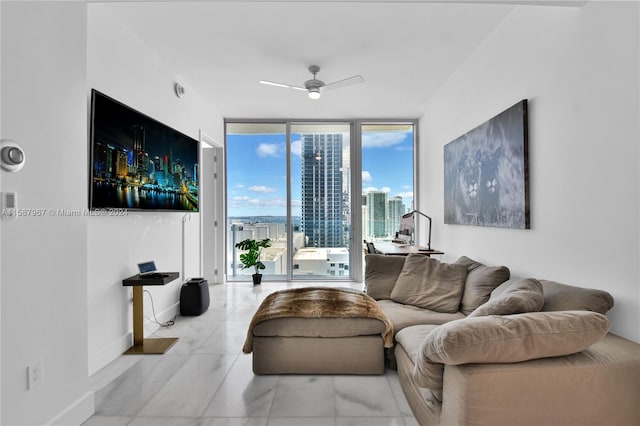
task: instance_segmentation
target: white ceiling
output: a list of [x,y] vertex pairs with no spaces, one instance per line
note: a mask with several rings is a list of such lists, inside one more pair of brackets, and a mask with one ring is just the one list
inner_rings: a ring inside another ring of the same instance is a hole
[[[510,4],[441,2],[283,1],[277,2],[253,1],[137,2],[107,2],[110,9],[181,77],[188,93],[195,91],[211,101],[225,117],[244,118],[415,118],[421,116],[424,103],[515,7],[533,7]],[[301,91],[261,85],[259,79],[299,85],[311,77],[307,69],[312,63],[321,66],[318,78],[327,83],[357,74],[364,76],[365,83],[325,92],[320,100],[311,100]]]

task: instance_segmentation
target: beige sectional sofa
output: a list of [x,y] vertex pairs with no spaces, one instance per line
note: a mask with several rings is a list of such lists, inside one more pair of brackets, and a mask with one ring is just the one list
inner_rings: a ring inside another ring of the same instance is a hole
[[640,345],[608,332],[609,322],[604,314],[613,307],[613,297],[603,291],[570,286],[551,281],[532,279],[510,279],[509,268],[502,266],[487,266],[463,256],[450,265],[421,255],[400,257],[371,254],[366,257],[365,281],[366,291],[384,309],[394,326],[396,345],[386,353],[391,366],[397,368],[402,388],[420,425],[637,425],[640,420]]

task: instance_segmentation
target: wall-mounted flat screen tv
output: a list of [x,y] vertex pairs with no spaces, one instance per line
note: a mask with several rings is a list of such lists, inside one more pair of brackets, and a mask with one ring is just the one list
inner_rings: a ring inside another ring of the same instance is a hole
[[91,98],[90,169],[90,209],[119,209],[180,211],[197,212],[199,207],[198,141],[93,89]]

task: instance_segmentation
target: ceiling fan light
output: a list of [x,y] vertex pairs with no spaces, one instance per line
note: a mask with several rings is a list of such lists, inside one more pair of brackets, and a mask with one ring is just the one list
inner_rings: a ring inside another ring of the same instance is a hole
[[318,88],[312,88],[308,89],[308,97],[311,99],[319,99],[321,96],[320,89]]

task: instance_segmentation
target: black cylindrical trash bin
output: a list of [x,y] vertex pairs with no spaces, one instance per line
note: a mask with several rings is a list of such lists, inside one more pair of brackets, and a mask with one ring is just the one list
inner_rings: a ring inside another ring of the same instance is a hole
[[197,316],[202,314],[208,309],[210,302],[210,298],[208,284],[207,280],[200,278],[193,278],[182,285],[180,295],[180,314],[183,316]]

